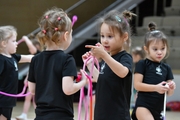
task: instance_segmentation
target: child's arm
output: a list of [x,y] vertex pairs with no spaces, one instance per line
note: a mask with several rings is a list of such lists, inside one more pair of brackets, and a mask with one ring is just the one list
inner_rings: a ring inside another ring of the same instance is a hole
[[95,57],[100,58],[102,58],[115,74],[122,78],[123,78],[129,73],[129,69],[125,66],[124,66],[120,63],[112,58],[109,54],[109,53],[106,52],[103,47],[100,43],[97,43],[96,46],[90,45],[86,45],[87,48],[91,48],[92,49],[92,53]]
[[21,55],[21,59],[20,59],[19,63],[30,62],[31,62],[31,60],[34,55]]
[[170,80],[168,80],[167,83],[169,87],[169,89],[167,93],[168,97],[169,96],[173,95],[174,91],[174,90],[176,87],[176,85],[174,81]]
[[125,66],[124,66],[120,63],[114,59],[106,52],[104,52],[104,56],[103,54],[102,58],[111,69],[115,74],[122,78],[123,78],[129,73],[129,69]]
[[88,81],[83,70],[81,70],[82,77],[81,81],[80,81],[77,83],[76,84],[73,80],[75,79],[73,79],[74,77],[73,76],[69,76],[63,77],[63,84],[62,89],[63,87],[63,92],[67,95],[71,95],[75,93],[82,88],[82,87],[86,85]]
[[156,85],[148,84],[142,82],[143,80],[143,75],[138,73],[135,73],[134,76],[134,86],[137,91],[152,92],[157,92],[161,94],[166,93],[164,92],[168,91],[169,88],[166,86],[163,85],[167,83],[166,82],[162,82]]
[[37,53],[37,49],[36,48],[31,41],[27,36],[23,36],[22,38],[25,42],[28,47],[30,53],[33,54]]
[[28,87],[31,94],[34,95],[35,93],[35,86],[36,84],[32,82],[28,81]]

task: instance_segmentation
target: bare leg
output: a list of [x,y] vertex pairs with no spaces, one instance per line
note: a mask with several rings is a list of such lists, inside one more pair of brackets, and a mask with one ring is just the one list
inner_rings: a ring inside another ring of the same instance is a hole
[[138,107],[136,111],[136,115],[138,120],[154,120],[153,116],[152,115],[148,109],[143,107]]
[[7,118],[5,116],[1,115],[0,116],[0,120],[7,120]]

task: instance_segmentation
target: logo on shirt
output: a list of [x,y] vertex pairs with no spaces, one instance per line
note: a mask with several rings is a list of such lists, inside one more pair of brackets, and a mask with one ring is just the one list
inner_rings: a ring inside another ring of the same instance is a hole
[[101,66],[100,70],[100,74],[104,74],[104,71],[103,71],[105,67],[105,61]]
[[14,61],[15,72],[16,71],[18,71],[17,63]]
[[156,74],[162,75],[162,71],[159,65],[157,68],[156,66]]

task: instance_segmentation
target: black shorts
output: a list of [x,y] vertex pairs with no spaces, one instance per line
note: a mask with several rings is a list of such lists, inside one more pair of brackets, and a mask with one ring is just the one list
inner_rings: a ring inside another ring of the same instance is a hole
[[8,119],[6,120],[11,120],[11,117],[13,108],[9,107],[5,108],[1,108],[0,106],[0,115],[2,115]]
[[[93,87],[92,91],[92,95],[95,95],[96,83],[92,83],[92,87]],[[88,90],[88,86],[85,86],[84,89],[84,95],[87,96]]]
[[[161,113],[151,109],[146,108],[151,112],[151,113],[155,120],[163,120]],[[136,112],[137,108],[135,107],[133,110],[133,111],[131,116],[132,120],[138,120],[136,116]]]

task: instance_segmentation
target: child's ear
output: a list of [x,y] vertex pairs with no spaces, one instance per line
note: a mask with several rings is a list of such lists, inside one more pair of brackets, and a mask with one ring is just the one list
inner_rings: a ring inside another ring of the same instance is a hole
[[146,46],[143,46],[145,52],[148,53],[148,50]]
[[0,42],[0,44],[2,47],[6,47],[7,41],[4,41]]
[[65,41],[68,39],[69,33],[67,30],[64,34],[64,37],[63,37]]
[[126,31],[123,35],[123,38],[124,42],[128,40],[128,33]]

